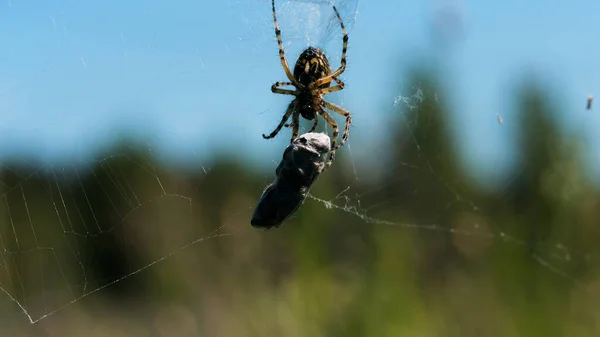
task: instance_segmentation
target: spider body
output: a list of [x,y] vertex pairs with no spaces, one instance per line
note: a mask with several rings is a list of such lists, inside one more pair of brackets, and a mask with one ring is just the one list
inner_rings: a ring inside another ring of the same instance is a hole
[[[293,75],[296,80],[306,88],[312,83],[317,81],[319,79],[327,76],[331,74],[331,70],[328,59],[320,49],[313,47],[307,47],[300,55],[295,65]],[[325,88],[330,86],[331,82],[327,82],[318,88]]]
[[[345,71],[348,36],[341,18],[335,6],[333,8],[341,27],[343,34],[343,47],[340,68],[332,72],[328,59],[320,49],[313,47],[309,47],[303,51],[296,62],[292,74],[286,60],[281,35],[277,21],[274,0],[272,0],[272,9],[276,36],[278,44],[280,60],[286,75],[290,82],[277,82],[271,86],[272,93],[291,95],[296,96],[289,105],[280,123],[270,135],[263,134],[264,139],[269,139],[275,137],[283,127],[292,127],[291,143],[297,138],[299,131],[299,116],[314,121],[312,128],[309,132],[314,132],[318,124],[318,114],[333,128],[333,137],[329,159],[324,169],[331,166],[335,158],[335,151],[341,147],[347,140],[351,123],[351,117],[349,112],[341,107],[324,100],[323,95],[344,89],[344,83],[337,78]],[[326,108],[346,117],[346,123],[340,144],[336,145],[339,130],[336,122],[330,114],[326,112]],[[286,86],[293,86],[294,90],[280,88]],[[285,124],[291,116],[293,122]],[[331,85],[334,80],[336,85]]]
[[317,113],[315,107],[319,104],[315,100],[310,92],[305,92],[298,95],[296,99],[294,99],[290,105],[294,105],[293,110],[297,111],[302,117],[308,120],[317,120]]
[[[313,47],[307,47],[300,55],[295,65],[293,74],[294,78],[303,86],[298,88],[297,98],[291,103],[295,105],[294,108],[304,118],[308,120],[316,120],[318,115],[316,107],[321,104],[321,98],[314,95],[311,89],[309,89],[309,85],[319,79],[331,74],[331,71],[328,59],[320,49]],[[332,82],[327,82],[319,87],[319,89],[329,87]]]

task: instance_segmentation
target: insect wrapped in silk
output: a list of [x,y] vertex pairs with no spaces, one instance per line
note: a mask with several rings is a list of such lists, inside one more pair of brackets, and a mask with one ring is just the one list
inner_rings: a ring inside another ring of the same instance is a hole
[[326,134],[310,132],[297,137],[285,150],[282,159],[276,170],[276,180],[264,190],[259,200],[251,220],[251,227],[269,229],[279,227],[282,223],[297,211],[305,200],[311,187],[325,167],[326,158],[331,149],[330,139]]

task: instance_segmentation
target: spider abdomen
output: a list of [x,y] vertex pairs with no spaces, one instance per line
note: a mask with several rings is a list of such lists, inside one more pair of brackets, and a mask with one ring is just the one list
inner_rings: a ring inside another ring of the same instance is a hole
[[[327,58],[323,52],[319,49],[314,47],[307,47],[300,55],[295,65],[293,75],[296,80],[303,85],[307,86],[311,83],[319,79],[327,76],[331,74],[331,69]],[[320,88],[325,88],[330,86],[330,81],[320,86]]]

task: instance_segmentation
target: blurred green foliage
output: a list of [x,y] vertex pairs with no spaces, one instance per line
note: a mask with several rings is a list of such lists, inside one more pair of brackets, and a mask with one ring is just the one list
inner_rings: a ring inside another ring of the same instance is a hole
[[[582,159],[583,150],[579,139],[564,134],[554,120],[553,100],[535,83],[523,87],[516,99],[520,128],[518,141],[521,163],[509,185],[498,191],[483,191],[465,173],[448,129],[448,109],[441,86],[430,72],[414,71],[409,81],[422,90],[417,107],[396,113],[389,129],[393,134],[383,175],[365,182],[347,174],[342,159],[319,179],[310,193],[324,202],[311,197],[294,217],[277,230],[263,231],[252,229],[249,222],[256,201],[272,176],[250,171],[245,164],[225,155],[217,160],[205,172],[181,173],[158,165],[144,150],[123,144],[111,156],[83,168],[6,167],[2,173],[2,199],[0,215],[0,285],[13,299],[0,293],[0,318],[8,337],[24,333],[69,336],[198,336],[599,336],[600,332],[600,280],[596,261],[599,233],[600,195],[586,175]],[[76,299],[80,300],[30,327],[15,302],[21,303],[34,320]]]

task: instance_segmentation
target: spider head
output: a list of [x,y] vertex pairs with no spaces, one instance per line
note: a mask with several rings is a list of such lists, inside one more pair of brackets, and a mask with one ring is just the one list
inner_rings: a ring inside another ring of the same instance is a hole
[[[307,47],[300,55],[295,65],[293,74],[295,79],[300,83],[306,87],[311,83],[330,74],[331,70],[328,60],[324,53],[320,49],[312,47]],[[320,87],[325,88],[330,86],[330,83],[326,83]]]

